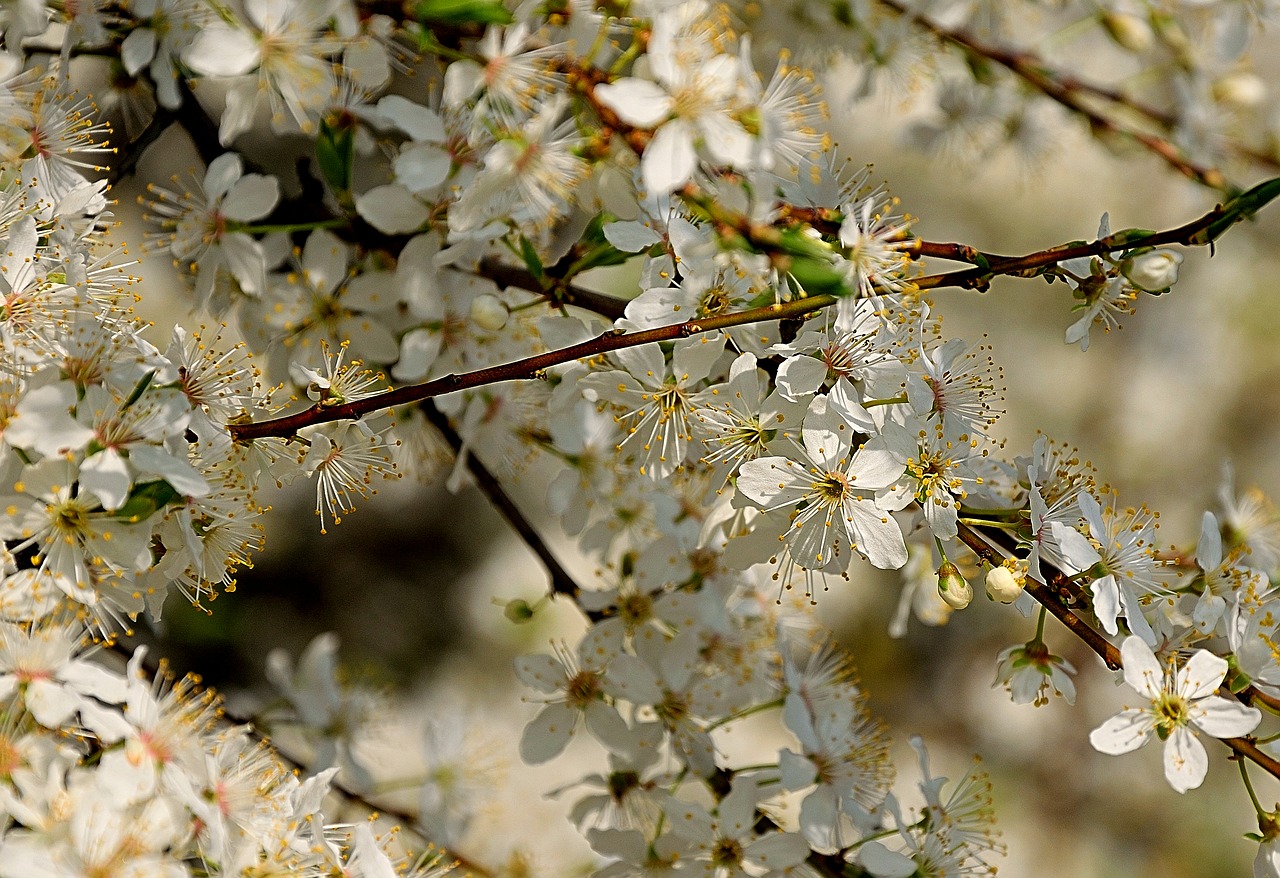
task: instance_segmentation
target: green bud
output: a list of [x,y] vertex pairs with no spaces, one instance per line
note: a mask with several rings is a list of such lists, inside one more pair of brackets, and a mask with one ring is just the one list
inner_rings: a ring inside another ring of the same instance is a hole
[[972,599],[973,595],[972,589],[955,565],[949,561],[944,561],[937,571],[939,595],[947,605],[956,610],[961,610],[968,606]]

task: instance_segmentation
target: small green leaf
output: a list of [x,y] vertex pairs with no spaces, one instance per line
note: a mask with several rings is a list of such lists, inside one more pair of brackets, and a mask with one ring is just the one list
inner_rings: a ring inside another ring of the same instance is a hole
[[119,520],[132,523],[142,521],[166,506],[181,500],[181,495],[163,479],[154,481],[139,483],[134,485],[125,503],[113,513],[113,517]]
[[503,5],[502,0],[420,0],[413,7],[413,15],[416,20],[425,24],[436,23],[452,25],[475,24],[510,24],[514,22],[514,17]]
[[793,259],[789,269],[790,274],[800,286],[810,295],[828,295],[845,296],[851,294],[844,273],[827,258],[799,257]]
[[155,371],[151,370],[142,377],[135,386],[121,408],[122,411],[126,410],[132,406],[143,394],[150,385],[155,375]]
[[528,238],[521,236],[520,241],[521,256],[529,272],[540,282],[545,279],[545,267],[535,248]]
[[350,188],[351,174],[354,158],[354,127],[330,125],[328,121],[322,121],[319,135],[316,141],[316,156],[322,174],[336,192],[348,192]]
[[1251,217],[1259,210],[1280,195],[1280,176],[1259,184],[1230,200],[1223,205],[1220,216],[1210,222],[1208,226],[1191,236],[1188,242],[1193,245],[1204,245],[1212,243],[1236,223]]

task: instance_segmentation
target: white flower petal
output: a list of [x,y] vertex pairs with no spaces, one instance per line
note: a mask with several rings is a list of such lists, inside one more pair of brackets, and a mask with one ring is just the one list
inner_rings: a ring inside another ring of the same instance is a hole
[[660,86],[653,82],[628,76],[613,83],[603,83],[595,88],[595,96],[600,102],[614,111],[621,120],[631,125],[646,128],[655,127],[670,114],[674,106],[674,99]]
[[553,703],[547,705],[524,729],[519,746],[521,757],[527,763],[536,765],[546,762],[560,754],[567,745],[572,735],[577,719],[578,712],[564,703]]
[[1130,636],[1122,643],[1121,654],[1125,681],[1140,694],[1153,701],[1161,696],[1163,688],[1164,671],[1148,645],[1140,637]]
[[1253,731],[1261,721],[1261,714],[1259,710],[1219,696],[1212,696],[1199,700],[1192,709],[1192,723],[1203,732],[1215,738],[1226,738],[1243,736]]
[[1095,749],[1109,755],[1118,755],[1130,752],[1139,748],[1147,742],[1154,728],[1154,718],[1146,711],[1138,709],[1127,709],[1109,719],[1090,733],[1090,742]]
[[1179,726],[1174,730],[1165,744],[1164,755],[1165,776],[1173,789],[1180,793],[1199,787],[1207,774],[1208,760],[1204,747],[1196,736],[1184,726]]
[[430,214],[428,208],[414,197],[404,186],[397,184],[386,184],[375,188],[359,196],[356,200],[356,208],[361,217],[384,234],[405,234],[415,232],[425,224]]

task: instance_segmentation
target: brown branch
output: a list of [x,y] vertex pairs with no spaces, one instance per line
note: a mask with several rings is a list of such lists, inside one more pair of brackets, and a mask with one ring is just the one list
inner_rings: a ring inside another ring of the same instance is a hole
[[[561,564],[497,479],[474,453],[467,452],[467,467],[483,493],[539,559],[549,574],[552,592],[576,600],[581,588]],[[456,454],[463,453],[463,440],[432,399],[423,401],[419,406],[428,421],[441,432],[447,442]]]
[[[1026,590],[1070,631],[1078,637],[1105,662],[1108,667],[1114,670],[1122,667],[1120,651],[1062,602],[1062,595],[1073,589],[1068,577],[1059,570],[1042,561],[1041,571],[1049,571],[1046,584],[1027,578]],[[1280,780],[1280,762],[1259,749],[1254,740],[1244,737],[1219,739],[1239,755],[1249,759],[1276,778]],[[959,523],[959,538],[983,560],[994,566],[1002,562],[1005,550],[994,547],[974,528],[964,523]],[[1245,703],[1262,694],[1250,689],[1234,696]]]
[[[371,413],[501,381],[534,379],[549,367],[642,344],[671,341],[734,326],[766,321],[800,318],[836,303],[838,295],[817,295],[730,314],[714,316],[630,333],[614,328],[593,339],[569,347],[462,374],[451,374],[424,383],[404,386],[380,394],[339,405],[317,405],[303,411],[267,421],[232,424],[228,428],[234,441],[242,443],[270,436],[288,438],[304,427],[341,420],[355,420]],[[1177,228],[1136,238],[1121,232],[1090,242],[1065,244],[1019,257],[998,258],[986,269],[979,267],[917,278],[911,282],[918,290],[951,287],[984,289],[995,275],[1033,276],[1042,269],[1068,259],[1168,243],[1192,244],[1194,236],[1228,214],[1220,204],[1203,216]],[[746,219],[750,234],[758,236],[760,246],[771,246],[764,232]],[[787,256],[776,247],[775,259]]]
[[[1004,67],[1057,103],[1086,119],[1094,130],[1124,137],[1137,142],[1184,176],[1196,182],[1220,191],[1233,191],[1234,187],[1219,169],[1199,164],[1191,160],[1184,151],[1165,138],[1125,125],[1089,106],[1081,97],[1082,92],[1088,92],[1118,103],[1135,108],[1142,108],[1116,93],[1097,86],[1084,87],[1080,80],[1057,73],[1031,53],[1009,51],[983,42],[962,30],[948,28],[909,7],[903,0],[878,0],[883,6],[910,19],[942,41],[990,60]],[[1279,166],[1272,160],[1268,163],[1273,167]]]

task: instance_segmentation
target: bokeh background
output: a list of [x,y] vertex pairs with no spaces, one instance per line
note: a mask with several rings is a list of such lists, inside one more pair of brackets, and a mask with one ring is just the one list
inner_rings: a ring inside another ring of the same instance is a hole
[[[570,798],[545,794],[603,766],[589,743],[575,742],[566,757],[538,770],[520,766],[514,743],[537,706],[525,703],[511,672],[512,658],[582,630],[572,609],[551,604],[522,626],[505,620],[502,604],[516,597],[534,602],[547,588],[540,567],[474,488],[457,493],[407,481],[388,484],[326,536],[319,535],[308,485],[271,496],[265,553],[208,615],[174,600],[155,629],[138,631],[179,669],[197,672],[227,693],[231,712],[249,716],[274,698],[263,678],[264,656],[276,648],[297,656],[319,632],[337,631],[347,680],[379,692],[370,744],[361,754],[385,785],[385,800],[412,810],[415,802],[396,793],[394,782],[447,768],[465,776],[485,802],[458,849],[505,874],[572,875],[591,869],[591,853],[562,815]],[[1162,543],[1190,546],[1230,463],[1239,485],[1280,492],[1280,207],[1224,237],[1215,255],[1191,250],[1173,294],[1144,300],[1120,332],[1095,335],[1087,354],[1062,342],[1073,316],[1067,288],[1032,280],[998,280],[988,293],[942,290],[932,298],[951,334],[991,344],[1004,373],[1006,414],[995,427],[1009,457],[1028,452],[1038,430],[1079,447],[1127,502],[1160,510]],[[981,753],[1010,853],[1001,871],[1012,876],[1145,876],[1214,878],[1247,874],[1255,848],[1239,836],[1255,829],[1251,809],[1224,747],[1209,746],[1212,762],[1205,790],[1180,797],[1163,782],[1158,745],[1119,759],[1093,752],[1086,733],[1121,706],[1126,692],[1094,657],[1050,623],[1047,639],[1079,669],[1077,706],[1018,707],[992,685],[996,652],[1030,637],[1034,623],[981,598],[940,629],[913,624],[900,641],[886,635],[901,587],[896,578],[863,568],[818,597],[817,615],[856,656],[873,711],[886,720],[897,743],[902,786],[916,781],[907,735],[924,736],[938,772],[959,777]],[[912,144],[912,124],[928,116],[927,103],[890,89],[852,103],[837,69],[827,85],[839,150],[887,182],[924,237],[1014,254],[1092,236],[1105,209],[1113,227],[1165,228],[1210,209],[1214,198],[1140,151],[1113,152],[1090,139],[1080,122],[1063,118],[1051,125],[1047,152],[1031,163],[1007,152],[939,157]],[[120,239],[139,242],[145,235],[136,202],[142,183],[198,166],[197,152],[173,131],[144,155],[138,174],[117,188]],[[145,257],[138,269],[143,312],[161,344],[174,320],[192,318],[182,283],[163,257]],[[547,474],[534,468],[508,487],[526,510],[538,510]],[[595,573],[548,519],[537,519],[553,546],[588,583]],[[305,747],[282,729],[276,740],[305,760]],[[457,746],[428,746],[430,726]],[[1263,804],[1280,799],[1280,791],[1262,782]],[[765,723],[734,735],[774,734]],[[1255,183],[1259,172],[1241,169],[1240,182]]]

